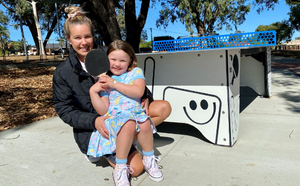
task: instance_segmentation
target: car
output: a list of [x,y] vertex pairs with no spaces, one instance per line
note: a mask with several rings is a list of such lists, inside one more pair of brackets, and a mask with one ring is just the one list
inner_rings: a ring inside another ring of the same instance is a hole
[[28,55],[37,55],[37,52],[34,52],[28,51]]
[[69,54],[69,52],[68,48],[58,48],[60,49],[52,50],[52,54],[53,53],[56,55],[61,54],[63,51],[63,54]]
[[[30,55],[37,55],[37,52],[35,52],[27,51],[27,54]],[[21,56],[25,56],[25,52],[18,52],[17,55]]]

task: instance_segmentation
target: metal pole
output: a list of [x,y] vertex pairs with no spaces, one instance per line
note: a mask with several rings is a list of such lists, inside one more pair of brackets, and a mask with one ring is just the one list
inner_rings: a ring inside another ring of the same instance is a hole
[[151,42],[153,42],[152,31],[152,27],[150,28],[151,34]]

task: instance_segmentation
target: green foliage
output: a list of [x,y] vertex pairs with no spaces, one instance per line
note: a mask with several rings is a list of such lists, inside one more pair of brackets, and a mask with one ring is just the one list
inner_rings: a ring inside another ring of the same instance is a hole
[[[10,53],[8,50],[5,50],[5,56],[8,56]],[[3,54],[3,50],[0,51],[0,56],[3,57],[4,55]]]
[[164,26],[165,29],[168,26],[169,22],[173,23],[178,20],[184,24],[185,24],[186,30],[193,34],[195,28],[199,34],[211,33],[217,30],[221,30],[224,26],[228,30],[232,30],[232,26],[236,27],[241,24],[245,21],[245,16],[250,10],[250,4],[246,4],[246,0],[214,0],[210,1],[196,0],[170,0],[169,3],[162,2],[161,4],[163,8],[160,12],[160,16],[156,23],[156,27]]
[[120,28],[120,32],[122,40],[126,40],[126,33],[125,18],[125,13],[123,8],[124,4],[122,1],[121,4],[117,4],[119,5],[119,8],[116,8],[116,11],[117,21]]
[[283,22],[279,22],[273,23],[269,25],[261,25],[257,27],[255,31],[262,31],[275,30],[276,32],[277,44],[283,43],[281,42],[283,41],[287,41],[291,40],[291,38],[293,34],[293,29],[290,27],[289,22],[285,21],[281,21]]
[[[290,22],[288,23],[292,30],[300,30],[300,1],[298,0],[286,0],[286,4],[290,6],[290,12],[287,14],[291,17],[287,20],[283,20],[283,22]],[[259,13],[264,10],[266,9],[268,10],[272,9],[273,10],[277,3],[278,5],[279,1],[280,0],[255,0],[255,1],[254,5],[259,8],[257,8],[257,12]],[[284,30],[287,31],[288,29]],[[288,33],[287,34],[288,36]]]
[[142,48],[152,48],[152,41],[147,41],[149,42],[143,41],[141,41],[139,47]]
[[[5,54],[5,52],[8,48],[9,39],[10,37],[10,33],[8,29],[7,28],[7,22],[9,21],[8,17],[4,15],[2,11],[0,9],[0,40],[1,50],[2,48],[1,53],[3,54]],[[2,55],[4,56],[6,55]]]
[[4,26],[5,28],[6,26],[9,21],[8,17],[5,15],[4,15],[3,11],[0,10],[0,25]]
[[260,13],[266,9],[267,10],[274,10],[275,5],[279,3],[279,1],[277,0],[255,0],[255,2],[253,2],[253,4],[257,9],[255,10],[259,13]]
[[7,28],[7,24],[9,20],[7,16],[3,14],[3,13],[0,9],[0,38],[1,36],[0,40],[2,39],[9,38],[9,33],[10,33],[8,29]]
[[[15,41],[10,42],[12,48],[16,51],[24,52],[25,51],[24,48],[24,41],[22,38],[21,40]],[[26,47],[28,51],[31,47],[31,45],[28,45],[26,41]]]
[[[30,3],[32,1],[20,0],[2,0],[1,4],[7,9],[8,15],[11,21],[15,23],[14,26],[17,29],[21,24],[28,27],[31,33],[33,39],[38,50],[40,49],[39,45],[37,28],[35,23],[33,11],[32,6]],[[55,27],[57,24],[57,20],[55,8],[54,3],[50,1],[35,1],[37,2],[36,6],[38,19],[41,26],[42,33],[46,33],[46,37],[43,44],[45,46],[53,31],[56,31]],[[58,9],[58,15],[60,19],[63,16],[64,8],[67,5],[58,3],[57,5]],[[16,1],[19,5],[17,7]]]
[[289,20],[291,24],[291,27],[296,30],[300,31],[300,2],[298,3],[294,3],[290,2],[289,5],[290,5],[290,9],[289,16],[290,16]]

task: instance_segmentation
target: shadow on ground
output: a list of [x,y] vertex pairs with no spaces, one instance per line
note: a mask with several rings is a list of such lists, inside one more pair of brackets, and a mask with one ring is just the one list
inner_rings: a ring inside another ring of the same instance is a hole
[[244,87],[240,87],[240,113],[241,113],[259,96],[252,88],[246,86],[242,86]]
[[275,95],[283,98],[287,101],[283,104],[285,104],[289,110],[293,112],[300,113],[300,89],[295,88],[298,87],[300,82],[300,78],[292,71],[286,69],[284,70],[281,68],[272,68],[272,73],[277,74],[280,76],[277,78],[273,78],[272,81],[272,85],[280,87],[282,87],[280,92],[277,92]]

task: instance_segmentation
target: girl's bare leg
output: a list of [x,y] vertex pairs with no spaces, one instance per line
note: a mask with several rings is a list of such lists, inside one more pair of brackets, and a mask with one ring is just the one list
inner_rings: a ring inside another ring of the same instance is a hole
[[143,150],[144,151],[149,152],[153,150],[153,135],[152,130],[149,119],[142,123],[139,124],[140,130],[137,135],[137,137],[138,141],[141,146]]
[[149,115],[151,118],[155,126],[157,126],[165,120],[170,114],[172,109],[171,110],[171,106],[169,102],[164,100],[154,100],[149,106]]
[[[127,163],[133,170],[133,174],[132,172],[131,176],[135,177],[141,174],[144,169],[144,167],[142,161],[142,157],[138,150],[135,151],[128,155],[129,152],[132,145],[133,139],[136,132],[136,125],[134,121],[130,120],[124,124],[118,134],[117,139],[117,143],[116,157],[119,159],[123,159],[127,158]],[[115,164],[108,160],[109,164],[114,168],[115,168]]]
[[123,125],[119,132],[117,136],[116,143],[116,157],[119,159],[126,159],[130,150],[134,137],[136,130],[136,124],[133,120],[129,120]]

